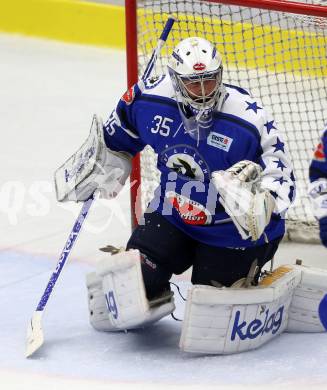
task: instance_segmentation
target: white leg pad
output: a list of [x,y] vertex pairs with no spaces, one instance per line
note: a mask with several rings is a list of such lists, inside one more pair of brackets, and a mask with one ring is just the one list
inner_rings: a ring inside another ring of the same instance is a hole
[[95,272],[93,272],[86,275],[86,282],[88,293],[88,297],[89,319],[90,323],[96,330],[103,331],[113,331],[117,330],[111,321],[108,314],[108,310],[106,300],[102,288],[102,278],[98,277]]
[[276,274],[276,280],[272,280],[265,285],[247,288],[217,288],[209,286],[195,285],[189,290],[180,343],[180,347],[183,351],[190,352],[212,354],[228,354],[241,352],[257,348],[282,332],[287,328],[288,320],[288,313],[294,290],[301,280],[301,270],[290,267],[281,267],[280,272]]
[[142,275],[140,259],[140,254],[138,250],[131,250],[113,255],[108,255],[103,261],[99,262],[96,268],[96,273],[102,282],[102,295],[99,306],[103,305],[103,299],[105,300],[109,322],[106,324],[107,330],[123,330],[145,326],[158,320],[174,311],[175,307],[173,298],[153,308],[147,299]]
[[286,330],[290,332],[324,332],[327,328],[327,270],[298,266],[301,271],[301,280],[294,292],[293,297],[289,311],[289,322]]
[[185,351],[202,353],[227,354],[245,351],[257,348],[284,331],[295,332],[322,332],[327,330],[327,270],[323,270],[301,266],[283,266],[276,269],[273,274],[263,279],[259,286],[247,288],[216,288],[209,286],[193,286],[189,292],[188,297],[180,342],[180,348]]

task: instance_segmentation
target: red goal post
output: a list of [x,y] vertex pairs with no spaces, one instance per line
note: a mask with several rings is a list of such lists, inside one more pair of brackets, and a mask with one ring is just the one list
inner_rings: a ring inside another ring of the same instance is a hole
[[[295,167],[295,173],[298,183],[298,197],[288,214],[288,235],[291,239],[318,241],[317,228],[306,193],[308,164],[312,155],[312,150],[317,142],[327,120],[327,109],[324,115],[327,101],[327,6],[323,5],[324,1],[296,2],[281,0],[132,0],[126,0],[126,42],[128,87],[136,82],[149,57],[168,15],[173,14],[177,19],[155,71],[155,75],[164,72],[167,59],[174,46],[182,39],[194,35],[201,36],[215,43],[224,58],[224,72],[223,79],[225,83],[240,85],[261,99],[267,109],[271,111],[275,118],[279,129],[283,133]],[[155,170],[155,157],[147,150],[134,158],[131,179],[131,199],[132,225],[136,225],[150,198],[158,176]]]

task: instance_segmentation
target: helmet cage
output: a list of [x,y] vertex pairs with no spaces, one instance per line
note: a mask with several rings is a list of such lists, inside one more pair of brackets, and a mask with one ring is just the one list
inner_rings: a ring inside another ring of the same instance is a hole
[[[217,97],[219,93],[222,82],[222,65],[217,70],[205,72],[199,74],[183,75],[174,72],[175,79],[177,88],[184,99],[186,103],[199,110],[203,110],[207,109],[212,108],[216,105],[217,101]],[[200,88],[196,89],[201,92],[196,93],[191,87],[195,84],[200,84]],[[209,82],[213,81],[215,82],[208,92]]]

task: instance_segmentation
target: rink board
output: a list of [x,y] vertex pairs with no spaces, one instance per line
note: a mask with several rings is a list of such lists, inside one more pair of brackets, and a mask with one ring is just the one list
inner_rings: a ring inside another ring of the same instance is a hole
[[[212,31],[213,37],[223,37],[223,42],[216,42],[218,48],[225,56],[226,61],[255,68],[261,67],[277,72],[306,72],[309,76],[322,77],[327,76],[327,39],[323,34],[319,36],[311,31],[301,32],[291,28],[286,28],[270,25],[250,25],[236,21],[231,22],[205,16],[195,15],[191,19],[187,14],[179,13],[178,27],[172,33],[168,40],[167,48],[171,48],[170,42],[176,42],[175,34],[179,40],[195,34],[199,35],[204,34],[207,27]],[[11,0],[1,3],[0,22],[0,31],[48,38],[68,42],[125,49],[125,8],[120,6],[92,2],[68,0]],[[148,11],[144,12],[140,8],[138,16],[140,31],[144,31],[143,40],[151,42],[148,48],[150,54],[153,47],[153,32],[147,23],[159,23],[166,20],[169,15],[154,9],[153,13]],[[236,41],[238,46],[238,53],[236,58],[232,48]],[[262,35],[265,35],[265,45],[262,44]]]

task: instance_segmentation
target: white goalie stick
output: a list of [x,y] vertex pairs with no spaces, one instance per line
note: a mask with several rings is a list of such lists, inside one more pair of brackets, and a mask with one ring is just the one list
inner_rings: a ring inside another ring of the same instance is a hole
[[[56,267],[50,278],[50,279],[34,313],[28,325],[27,332],[27,341],[25,357],[29,357],[35,353],[44,343],[44,335],[42,327],[42,318],[45,307],[56,283],[81,230],[84,221],[94,200],[93,194],[89,199],[85,201],[66,243],[57,263]],[[167,39],[170,32],[175,21],[175,18],[170,17],[166,23],[159,39],[141,79],[144,80],[149,77],[153,69],[161,49]]]

